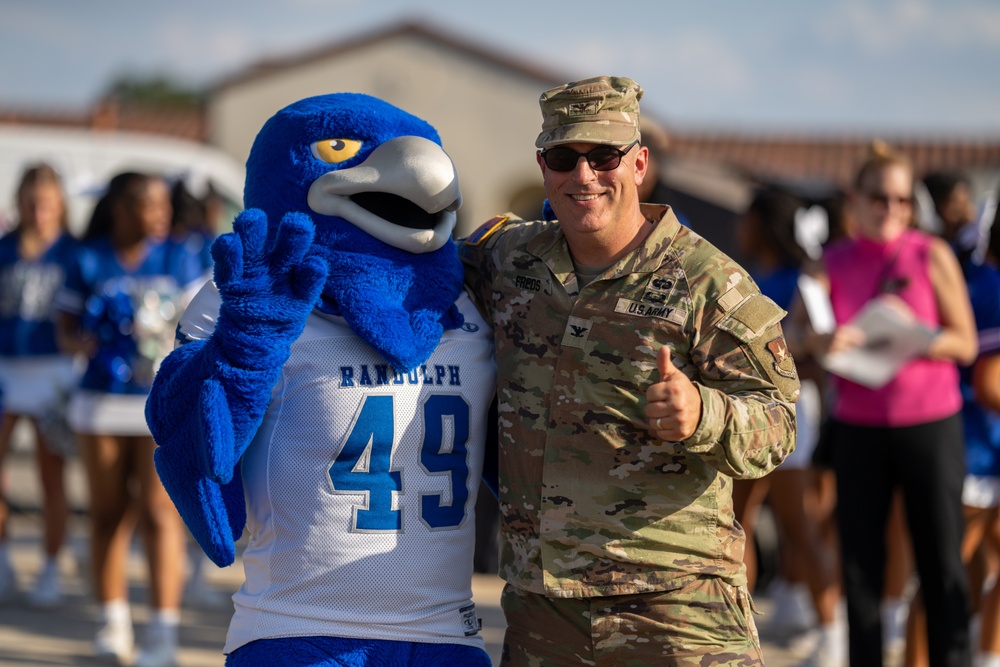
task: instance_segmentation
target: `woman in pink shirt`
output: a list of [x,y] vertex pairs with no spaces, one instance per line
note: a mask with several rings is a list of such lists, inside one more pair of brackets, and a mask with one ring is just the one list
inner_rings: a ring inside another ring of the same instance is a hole
[[847,598],[851,665],[882,665],[880,600],[884,584],[886,522],[894,489],[901,489],[927,613],[931,665],[969,665],[970,655],[968,628],[968,591],[960,551],[963,526],[961,496],[964,477],[964,457],[957,364],[971,364],[977,352],[976,330],[965,284],[957,259],[944,241],[913,229],[913,172],[907,160],[878,145],[857,172],[849,202],[857,225],[857,237],[830,245],[824,255],[820,281],[828,288],[837,326],[832,334],[807,336],[806,343],[819,357],[866,344],[865,334],[850,322],[871,300],[878,299],[937,333],[922,355],[907,361],[887,383],[875,389],[834,375],[833,435],[844,587]]

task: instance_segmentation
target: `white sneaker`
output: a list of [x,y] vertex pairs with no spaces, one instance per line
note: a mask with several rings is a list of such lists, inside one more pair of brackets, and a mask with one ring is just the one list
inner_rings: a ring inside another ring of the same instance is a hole
[[18,594],[18,586],[17,577],[10,560],[3,557],[0,561],[0,603],[8,602],[15,598]]
[[51,608],[59,605],[62,601],[62,596],[59,567],[55,561],[48,561],[39,574],[34,587],[28,597],[29,603],[33,606],[41,608]]
[[130,619],[115,618],[106,620],[95,636],[93,647],[94,653],[97,658],[118,665],[124,665],[128,663],[133,651],[134,637]]
[[774,582],[771,587],[772,609],[768,623],[768,633],[780,639],[788,640],[793,636],[802,634],[814,627],[816,622],[816,616],[808,590],[803,584],[792,584],[780,579]]
[[786,648],[790,656],[795,659],[804,659],[815,654],[820,640],[820,630],[817,628],[810,628],[810,629],[780,638],[778,643]]
[[848,659],[846,628],[841,624],[835,623],[829,626],[822,626],[817,630],[818,640],[810,656],[799,664],[799,667],[848,667]]
[[978,652],[974,658],[973,663],[974,667],[1000,667],[1000,653],[988,653]]
[[160,623],[153,621],[146,629],[138,656],[133,667],[174,667],[176,663],[176,658],[178,639],[178,629],[176,625]]

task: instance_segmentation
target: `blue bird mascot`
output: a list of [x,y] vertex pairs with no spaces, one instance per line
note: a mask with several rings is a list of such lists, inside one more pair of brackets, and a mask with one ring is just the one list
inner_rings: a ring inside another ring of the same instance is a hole
[[491,332],[462,288],[462,269],[452,237],[460,195],[454,166],[430,124],[381,100],[361,94],[339,93],[303,99],[277,112],[260,130],[248,159],[244,210],[213,246],[214,280],[193,298],[178,327],[179,344],[158,370],[145,413],[157,444],[155,469],[201,548],[220,567],[234,563],[236,542],[247,528],[250,537],[242,556],[246,581],[233,597],[235,609],[224,648],[229,666],[283,665],[390,666],[490,666],[471,597],[474,508],[485,459],[485,441],[495,377]]

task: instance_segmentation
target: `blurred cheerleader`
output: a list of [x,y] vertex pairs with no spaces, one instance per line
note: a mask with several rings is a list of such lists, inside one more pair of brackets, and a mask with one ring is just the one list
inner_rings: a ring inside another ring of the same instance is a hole
[[90,361],[69,409],[69,422],[78,434],[90,489],[91,553],[95,593],[103,609],[102,624],[94,641],[97,655],[126,661],[134,645],[126,573],[131,536],[138,518],[148,562],[152,616],[135,666],[153,667],[174,664],[185,559],[185,530],[153,467],[154,443],[144,419],[144,403],[159,362],[172,347],[173,331],[186,291],[203,280],[203,270],[196,254],[182,252],[169,240],[171,208],[168,187],[164,179],[136,172],[116,175],[94,210],[79,258],[58,297],[61,342],[66,350],[84,352]]
[[[67,231],[67,219],[63,187],[56,171],[48,165],[40,164],[24,170],[16,195],[19,220],[17,226],[0,240],[0,382],[5,388],[5,413],[0,430],[0,462],[6,454],[18,419],[26,418],[35,432],[35,449],[43,496],[44,538],[44,563],[29,598],[33,604],[46,607],[55,605],[61,601],[58,556],[66,535],[69,510],[64,481],[65,457],[76,450],[72,434],[58,428],[57,420],[49,417],[59,414],[59,407],[76,380],[72,357],[61,353],[57,347],[53,299],[75,257],[77,242]],[[0,495],[0,600],[16,593],[17,583],[6,547],[8,506]]]

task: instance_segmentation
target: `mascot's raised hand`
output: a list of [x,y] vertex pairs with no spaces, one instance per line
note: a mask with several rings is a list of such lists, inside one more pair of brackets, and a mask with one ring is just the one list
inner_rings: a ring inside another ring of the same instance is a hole
[[[273,239],[269,239],[266,215],[258,209],[242,212],[234,223],[234,233],[221,236],[212,248],[215,265],[215,285],[222,300],[215,334],[209,342],[219,347],[219,376],[227,403],[240,402],[239,409],[226,412],[239,420],[233,424],[232,448],[227,446],[220,451],[209,450],[202,472],[220,482],[228,482],[232,476],[233,466],[242,454],[259,424],[270,397],[270,390],[289,355],[291,345],[300,335],[318,299],[327,275],[327,266],[320,257],[306,255],[313,241],[314,225],[307,215],[291,212],[284,216]],[[240,367],[233,367],[228,360],[239,360]]]
[[247,527],[250,537],[242,557],[247,582],[237,592],[225,650],[229,667],[268,665],[367,667],[398,664],[488,666],[471,592],[476,500],[485,463],[495,458],[486,441],[495,382],[492,333],[462,288],[463,270],[452,235],[461,198],[455,168],[436,131],[426,122],[371,96],[340,93],[303,99],[277,112],[261,129],[248,156],[244,212],[214,245],[215,279],[195,296],[178,323],[178,346],[161,365],[147,402],[146,417],[157,444],[155,469],[202,550],[219,566],[234,563],[237,541]]
[[[287,213],[269,240],[266,213],[253,209],[242,212],[233,223],[234,232],[220,237],[212,247],[215,283],[221,301],[214,336],[179,349],[164,362],[163,371],[157,375],[157,390],[147,405],[147,418],[159,434],[155,462],[167,489],[179,494],[196,479],[203,511],[187,512],[185,518],[200,546],[217,565],[231,564],[235,556],[234,542],[242,533],[245,523],[243,490],[235,466],[259,426],[270,399],[271,390],[322,289],[328,268],[321,258],[307,255],[315,233],[312,221],[302,213]],[[178,422],[174,417],[179,409],[202,418]]]

